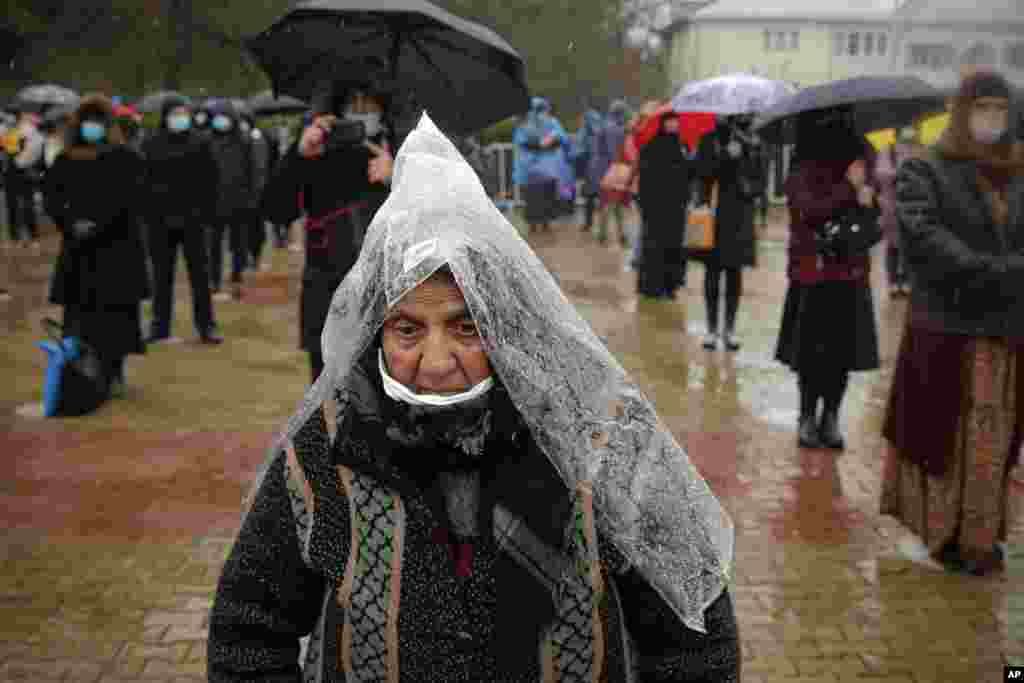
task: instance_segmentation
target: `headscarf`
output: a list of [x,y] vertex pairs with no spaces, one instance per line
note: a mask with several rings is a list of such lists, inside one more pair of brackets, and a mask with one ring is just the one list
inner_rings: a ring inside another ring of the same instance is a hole
[[623,100],[620,99],[613,102],[609,109],[609,119],[610,119],[620,126],[625,127],[629,114],[629,105]]
[[684,177],[687,161],[683,151],[678,133],[670,133],[665,130],[667,119],[679,116],[672,112],[667,112],[658,117],[658,127],[656,135],[640,150],[639,157],[640,183],[640,201],[644,204],[664,204],[665,200],[677,201],[680,178]]
[[[1010,86],[1003,77],[993,71],[977,70],[963,77],[958,91],[952,102],[949,124],[937,144],[938,152],[949,159],[974,161],[978,163],[979,171],[999,186],[1005,183],[1008,178],[1024,170],[1024,149],[1019,143],[1015,144],[1013,127],[1016,109]],[[1011,113],[1007,132],[997,144],[991,147],[982,146],[974,140],[970,130],[970,118],[973,101],[983,97],[999,97],[1011,100]]]
[[492,368],[537,447],[570,491],[592,491],[598,530],[667,602],[687,627],[705,633],[704,610],[721,595],[728,582],[733,559],[733,527],[730,518],[643,393],[567,299],[548,270],[486,194],[477,177],[452,144],[425,114],[397,153],[391,193],[370,224],[358,260],[335,292],[322,336],[325,369],[273,447],[246,500],[252,500],[272,462],[327,398],[336,397],[340,414],[346,413],[348,392],[360,360],[374,344],[389,308],[444,265],[449,267],[477,325]]
[[856,132],[852,119],[852,111],[846,108],[838,107],[830,110],[806,112],[797,118],[797,142],[795,160],[831,161],[844,166],[859,158],[867,158],[869,144],[865,138]]

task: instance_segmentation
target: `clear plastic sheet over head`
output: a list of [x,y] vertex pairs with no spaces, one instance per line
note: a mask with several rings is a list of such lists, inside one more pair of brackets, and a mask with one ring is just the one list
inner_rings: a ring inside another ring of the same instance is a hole
[[727,585],[732,564],[734,533],[730,518],[650,403],[568,300],[531,248],[488,198],[477,177],[453,145],[425,115],[397,153],[391,194],[370,224],[358,261],[335,292],[322,338],[325,369],[278,440],[249,493],[250,503],[272,459],[327,398],[340,397],[351,369],[373,341],[390,306],[446,263],[452,271],[482,336],[490,362],[531,431],[533,437],[571,490],[590,483],[599,528],[667,601],[688,627],[705,633],[703,613]]

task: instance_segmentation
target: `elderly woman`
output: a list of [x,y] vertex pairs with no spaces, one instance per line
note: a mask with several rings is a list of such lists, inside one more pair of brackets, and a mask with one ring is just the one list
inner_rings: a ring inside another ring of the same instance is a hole
[[[730,519],[642,394],[565,298],[536,256],[490,201],[456,148],[425,117],[398,153],[392,193],[371,224],[359,260],[336,292],[323,339],[327,367],[257,478],[240,533],[223,570],[210,619],[208,667],[210,681],[295,681],[304,669],[305,680],[476,681],[739,681],[738,634],[727,586],[734,540]],[[330,440],[319,407],[332,396],[338,403],[338,432]],[[311,636],[301,666],[299,639]]]
[[905,161],[897,178],[897,210],[913,286],[907,328],[903,337],[883,432],[890,445],[883,485],[881,510],[900,519],[947,568],[982,574],[1000,567],[1007,530],[1009,472],[1018,457],[1024,423],[1021,337],[1024,318],[1024,219],[1020,199],[1024,192],[1024,150],[1010,129],[1011,88],[1001,76],[983,72],[965,77],[952,107],[950,124],[940,141],[926,156]]

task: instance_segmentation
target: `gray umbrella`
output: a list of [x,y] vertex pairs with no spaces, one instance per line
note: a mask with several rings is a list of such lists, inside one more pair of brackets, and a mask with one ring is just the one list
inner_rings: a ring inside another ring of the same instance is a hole
[[245,41],[247,47],[272,80],[274,94],[283,93],[311,102],[326,81],[355,80],[361,69],[356,64],[375,63],[384,64],[395,91],[411,97],[412,110],[425,109],[441,128],[456,134],[470,134],[529,108],[523,59],[504,39],[486,27],[451,14],[424,0],[303,0],[264,32]]
[[274,98],[272,91],[266,91],[250,98],[247,102],[249,108],[254,114],[267,116],[277,114],[302,113],[310,108],[308,104],[296,98],[285,95]]
[[842,106],[852,106],[858,130],[863,133],[884,129],[902,127],[920,116],[941,111],[945,108],[945,97],[942,91],[915,77],[888,77],[871,76],[840,80],[804,89],[778,102],[759,116],[754,124],[754,130],[767,140],[777,142],[792,142],[794,137],[794,126],[787,124],[804,112],[825,110]]
[[19,91],[15,97],[16,102],[23,108],[33,108],[37,110],[41,110],[49,106],[69,106],[76,107],[80,99],[79,95],[74,91],[68,88],[53,84],[27,86]]
[[133,105],[139,112],[148,113],[160,112],[164,104],[168,99],[175,98],[179,98],[183,99],[187,102],[191,102],[190,98],[175,91],[159,91],[145,96]]

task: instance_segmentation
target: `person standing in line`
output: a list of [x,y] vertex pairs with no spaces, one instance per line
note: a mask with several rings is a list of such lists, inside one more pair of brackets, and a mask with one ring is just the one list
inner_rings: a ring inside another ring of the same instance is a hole
[[[38,249],[38,220],[35,203],[35,196],[41,177],[45,139],[38,129],[40,117],[34,113],[27,111],[20,111],[18,119],[18,123],[12,138],[16,147],[6,151],[12,156],[5,179],[5,187],[10,235],[12,244],[20,243]],[[22,242],[22,230],[27,232],[28,240]]]
[[[874,162],[870,144],[855,129],[852,110],[844,107],[801,115],[797,121],[797,148],[785,188],[790,214],[787,275],[789,281],[775,357],[797,373],[800,398],[798,436],[799,447],[842,450],[846,445],[839,428],[839,412],[851,372],[876,370],[880,366],[877,328],[870,284],[871,253],[863,252],[836,259],[823,256],[819,250],[819,231],[827,222],[851,215],[877,221],[876,191],[871,174]],[[824,406],[819,418],[818,411],[819,400]]]
[[569,143],[568,137],[559,121],[550,114],[552,108],[546,99],[534,96],[526,121],[514,132],[514,143],[518,148],[513,181],[521,187],[525,202],[525,217],[531,233],[543,230],[550,233],[550,223],[559,216],[559,184],[564,175],[565,154]]
[[[248,259],[246,246],[247,218],[253,190],[253,175],[248,144],[240,130],[240,115],[228,100],[220,100],[210,105],[212,135],[210,143],[218,171],[217,207],[210,233],[209,256],[211,281],[214,301],[241,300],[243,275]],[[231,273],[231,295],[221,291],[223,280],[224,241],[225,233],[229,235],[232,268]]]
[[149,341],[157,344],[171,338],[174,307],[174,286],[178,249],[183,248],[191,289],[194,325],[202,343],[216,345],[223,341],[216,324],[212,305],[204,227],[216,209],[218,172],[209,145],[192,129],[192,112],[187,101],[180,98],[170,98],[162,105],[159,130],[144,142],[143,151],[146,166],[147,220],[155,294]]
[[650,298],[672,300],[683,279],[681,271],[684,266],[683,234],[686,220],[686,208],[680,194],[690,185],[692,169],[679,136],[679,116],[669,112],[659,116],[658,133],[640,150],[638,166],[640,178],[638,200],[645,229],[642,238],[642,262],[639,269],[638,290],[641,295]]
[[599,201],[600,183],[610,163],[598,151],[600,136],[605,123],[602,114],[592,107],[588,107],[581,117],[581,124],[577,132],[576,149],[577,176],[583,179],[582,191],[585,202],[585,210],[584,219],[581,225],[581,232],[587,232],[593,229],[595,210]]
[[256,125],[252,115],[243,115],[240,122],[240,130],[243,137],[248,143],[249,155],[252,172],[252,192],[249,205],[246,210],[248,232],[246,241],[249,252],[249,261],[251,268],[255,271],[267,270],[269,265],[262,260],[263,250],[267,235],[267,227],[259,207],[263,191],[268,181],[270,169],[270,141]]
[[98,352],[114,398],[125,395],[124,359],[130,354],[144,354],[146,349],[142,335],[140,303],[151,295],[142,230],[145,197],[143,163],[138,154],[127,146],[124,133],[115,121],[112,102],[101,94],[85,96],[70,121],[68,144],[47,174],[44,195],[47,214],[51,216],[62,234],[61,247],[54,270],[49,301],[62,307],[64,336],[81,338]]
[[951,109],[950,122],[936,146],[903,162],[896,177],[896,213],[913,287],[882,433],[887,442],[880,511],[897,519],[915,535],[931,557],[951,571],[985,576],[1004,565],[1008,528],[1012,521],[1009,505],[1011,469],[1019,462],[1024,426],[1024,218],[1019,205],[1024,192],[1024,144],[1015,140],[1012,128],[1013,91],[1006,79],[993,71],[978,71],[963,78]]
[[749,116],[719,117],[715,129],[701,139],[696,157],[697,172],[701,182],[701,195],[705,203],[709,203],[717,185],[718,205],[716,213],[714,246],[711,250],[690,252],[688,257],[703,262],[705,269],[704,294],[708,325],[703,347],[708,350],[717,350],[721,331],[719,315],[721,295],[721,280],[725,279],[725,309],[724,342],[727,351],[739,351],[740,343],[736,336],[736,323],[742,291],[742,269],[756,265],[756,238],[754,222],[755,201],[764,193],[765,179],[759,141],[749,131],[751,120]]
[[325,83],[315,97],[314,108],[316,114],[300,136],[298,144],[288,151],[265,189],[262,204],[263,214],[271,221],[289,225],[299,217],[304,216],[304,261],[299,310],[300,347],[309,355],[311,383],[316,382],[324,367],[321,337],[335,291],[357,260],[369,222],[388,196],[392,174],[395,108],[392,104],[396,89],[381,64],[372,63],[365,71],[370,75],[353,80]]

